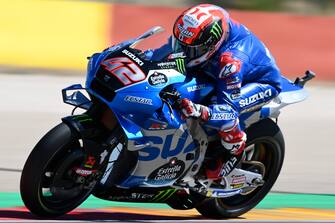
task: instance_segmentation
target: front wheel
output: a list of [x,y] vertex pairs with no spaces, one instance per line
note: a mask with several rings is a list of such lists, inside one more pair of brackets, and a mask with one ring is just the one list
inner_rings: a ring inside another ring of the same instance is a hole
[[199,205],[196,208],[203,216],[211,218],[228,218],[237,217],[247,212],[258,204],[266,195],[270,190],[275,182],[280,172],[283,163],[285,147],[283,136],[278,126],[270,119],[265,119],[252,125],[246,131],[248,137],[246,149],[246,160],[251,161],[258,161],[265,165],[264,185],[259,187],[252,192],[244,195],[242,194],[226,198],[207,198]]
[[74,168],[82,163],[85,158],[85,155],[80,147],[79,142],[66,124],[61,123],[48,132],[37,144],[29,156],[24,166],[21,177],[20,186],[21,197],[26,206],[33,214],[44,217],[52,217],[62,215],[72,210],[81,204],[90,194],[93,188],[92,182],[85,182],[84,178],[81,181],[75,178]]

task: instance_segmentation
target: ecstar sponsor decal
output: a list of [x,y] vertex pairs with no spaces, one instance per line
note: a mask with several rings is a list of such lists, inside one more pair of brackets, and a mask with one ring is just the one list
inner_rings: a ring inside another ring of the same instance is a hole
[[132,193],[129,195],[125,195],[113,196],[109,196],[109,199],[117,201],[136,201],[140,200],[144,201],[150,199],[151,199],[156,195],[154,194],[138,193]]
[[236,118],[234,114],[232,113],[214,113],[210,119],[211,120],[234,120]]
[[124,99],[125,101],[135,103],[150,105],[154,105],[152,103],[152,100],[147,98],[140,97],[127,95]]

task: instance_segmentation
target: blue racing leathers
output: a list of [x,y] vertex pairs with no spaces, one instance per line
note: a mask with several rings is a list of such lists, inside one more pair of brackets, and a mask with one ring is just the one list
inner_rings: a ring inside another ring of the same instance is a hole
[[[216,83],[216,100],[209,106],[211,115],[206,125],[221,131],[228,131],[238,125],[238,116],[242,113],[257,109],[279,94],[281,90],[281,75],[273,57],[264,44],[252,33],[243,25],[231,19],[228,20],[229,28],[229,35],[217,52],[213,55],[204,63],[187,69],[187,74],[207,76],[209,81]],[[172,52],[171,41],[171,37],[169,42],[158,49],[151,51],[147,51],[146,54],[153,59],[161,60]]]

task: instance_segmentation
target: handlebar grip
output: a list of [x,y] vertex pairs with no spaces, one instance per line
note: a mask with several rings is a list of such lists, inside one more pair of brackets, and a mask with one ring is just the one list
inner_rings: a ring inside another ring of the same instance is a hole
[[302,87],[310,80],[316,77],[316,75],[313,71],[309,70],[308,69],[305,73],[305,76],[301,78],[300,77],[296,78],[295,82],[294,83],[294,84],[299,86]]
[[307,70],[305,73],[305,77],[302,78],[307,81],[308,81],[314,78],[315,78],[316,74],[312,71],[311,70]]

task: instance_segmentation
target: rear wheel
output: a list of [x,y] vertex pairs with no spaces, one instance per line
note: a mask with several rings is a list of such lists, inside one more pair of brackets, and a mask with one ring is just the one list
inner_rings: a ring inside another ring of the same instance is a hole
[[22,199],[28,209],[34,214],[40,216],[49,217],[62,215],[72,210],[82,203],[90,194],[95,184],[95,180],[89,181],[85,178],[78,178],[78,175],[74,173],[74,168],[79,166],[85,160],[85,155],[80,147],[78,140],[72,133],[70,128],[66,124],[61,123],[46,134],[35,147],[29,156],[26,162],[21,176],[20,189]]
[[270,190],[275,182],[280,172],[283,163],[285,147],[284,139],[280,130],[276,123],[275,123],[270,119],[265,119],[250,126],[246,131],[248,138],[246,152],[247,161],[257,161],[261,163],[265,166],[264,185],[259,187],[250,193],[243,195],[238,195],[227,198],[207,198],[199,205],[196,208],[203,216],[213,218],[230,218],[239,216],[247,212],[258,204],[266,195]]

